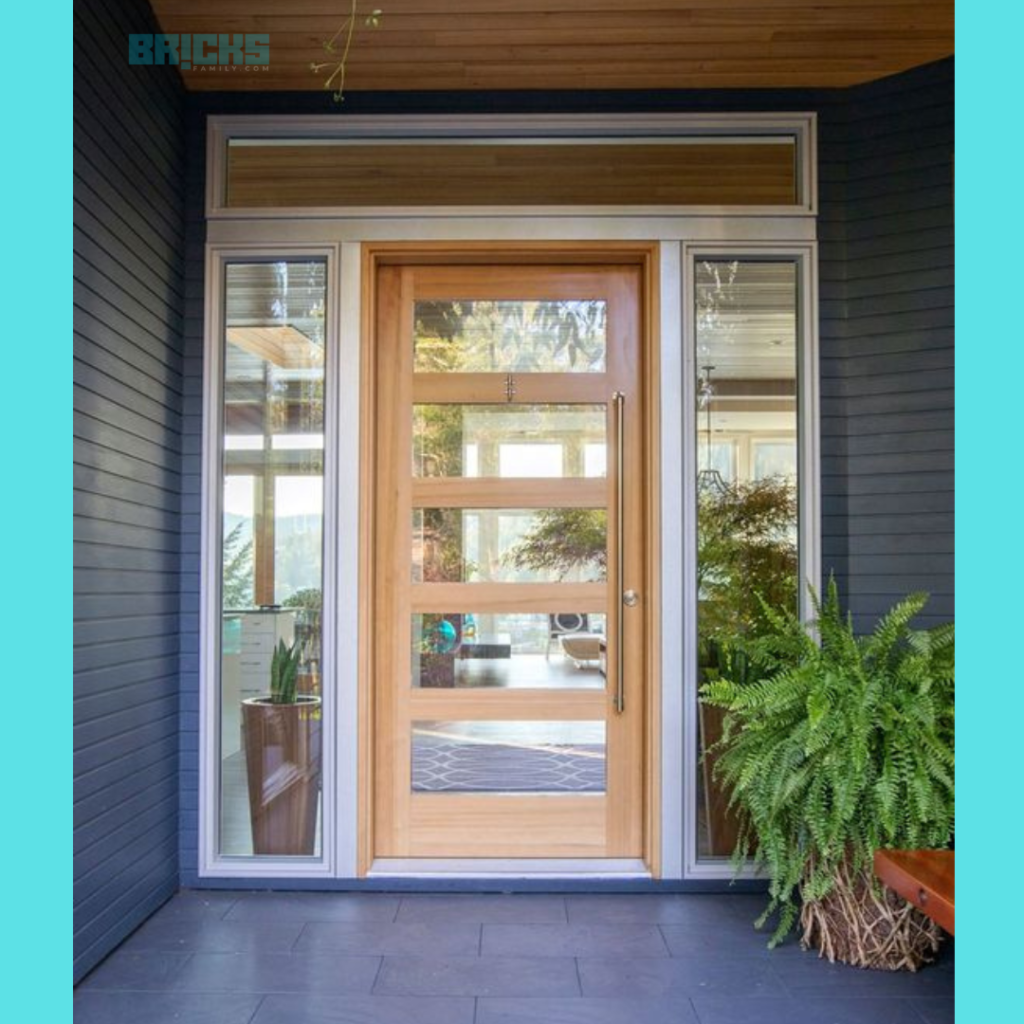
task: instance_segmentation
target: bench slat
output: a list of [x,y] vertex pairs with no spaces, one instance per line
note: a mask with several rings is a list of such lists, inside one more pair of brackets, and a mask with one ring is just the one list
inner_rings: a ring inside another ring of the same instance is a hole
[[946,850],[878,850],[874,857],[874,870],[881,881],[909,901],[948,932],[954,935],[954,852]]

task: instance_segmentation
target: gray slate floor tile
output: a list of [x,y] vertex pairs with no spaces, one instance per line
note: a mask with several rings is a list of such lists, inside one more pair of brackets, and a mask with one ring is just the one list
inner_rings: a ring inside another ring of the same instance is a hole
[[235,891],[199,890],[186,890],[178,893],[174,896],[157,911],[155,918],[201,918],[214,920],[221,919],[231,908],[243,894]]
[[481,957],[416,958],[411,957],[386,957],[374,988],[374,994],[406,995],[546,996],[578,996],[580,992],[575,961],[570,958]]
[[954,998],[932,997],[934,998],[917,998],[910,1001],[926,1024],[954,1024]]
[[399,898],[388,894],[364,893],[258,893],[243,895],[229,911],[224,919],[232,921],[285,921],[289,922],[336,921],[393,921],[398,910]]
[[583,995],[596,997],[657,996],[673,995],[694,997],[706,992],[725,993],[736,996],[781,996],[787,994],[765,958],[714,956],[696,956],[685,959],[633,958],[581,958],[578,962]]
[[952,997],[954,988],[954,973],[936,966],[926,966],[916,973],[861,969],[838,963],[831,964],[812,950],[795,955],[770,958],[770,962],[790,994],[799,997],[841,997],[845,996],[900,997]]
[[730,927],[736,927],[736,919],[729,913],[727,901],[730,897],[690,895],[623,895],[586,894],[566,896],[568,922],[575,924],[619,924],[672,923],[711,927],[722,926],[724,921]]
[[479,1000],[475,1024],[700,1024],[693,1010],[689,999],[595,999],[583,997],[574,999],[484,998]]
[[909,1001],[900,999],[868,998],[805,999],[785,998],[745,998],[694,997],[693,1004],[701,1024],[921,1024],[920,1018]]
[[566,922],[565,902],[562,896],[525,894],[519,895],[418,895],[402,897],[397,917],[398,922],[436,922],[547,924]]
[[81,984],[75,996],[76,1024],[424,1024],[820,1024],[953,1024],[954,962],[951,941],[938,963],[915,974],[866,971],[828,963],[792,943],[767,951],[767,932],[755,932],[751,923],[765,905],[764,897],[744,895],[423,895],[190,891],[176,895]]
[[800,949],[794,941],[770,951],[768,945],[769,934],[756,930],[747,923],[726,918],[715,924],[664,924],[658,925],[673,957],[683,957],[715,954],[749,956],[785,956]]
[[728,910],[730,914],[744,921],[753,922],[768,907],[769,899],[767,893],[760,894],[736,893],[722,896],[724,908]]
[[305,925],[295,947],[297,953],[322,953],[331,952],[362,955],[447,956],[452,955],[476,956],[479,952],[481,925],[475,924],[411,922],[342,922],[336,923],[315,922]]
[[365,996],[351,996],[337,997],[290,995],[270,995],[265,997],[251,1024],[474,1024],[474,998]]
[[92,989],[141,990],[157,991],[168,989],[191,957],[192,953],[166,952],[133,952],[122,948],[117,950],[102,962],[79,986],[81,990]]
[[174,979],[174,989],[181,991],[210,992],[224,991],[264,993],[281,992],[325,993],[369,993],[380,966],[380,958],[371,956],[355,957],[265,953],[196,953]]
[[283,923],[261,922],[256,927],[251,922],[214,920],[199,918],[166,918],[158,917],[150,920],[128,939],[123,948],[131,951],[154,950],[177,951],[234,952],[252,951],[289,952],[305,927],[302,922]]
[[656,925],[573,924],[569,925],[518,925],[484,924],[481,951],[483,955],[526,956],[602,956],[612,948],[624,957],[667,956],[669,952]]
[[116,992],[82,991],[75,995],[73,1015],[74,1024],[191,1024],[249,1024],[261,998],[257,995],[173,993],[165,992]]

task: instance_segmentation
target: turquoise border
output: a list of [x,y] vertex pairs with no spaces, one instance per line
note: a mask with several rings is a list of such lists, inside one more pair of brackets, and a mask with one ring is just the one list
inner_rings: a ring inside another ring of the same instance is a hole
[[60,380],[70,367],[72,343],[70,291],[72,242],[65,189],[70,184],[71,156],[64,131],[71,127],[73,51],[72,4],[60,0],[44,9],[35,4],[11,4],[4,8],[0,86],[4,98],[0,166],[5,200],[0,239],[4,367],[0,403],[3,431],[2,569],[7,648],[1,682],[8,706],[0,762],[4,810],[0,839],[0,867],[3,879],[3,959],[0,1019],[48,1023],[71,1019],[71,998],[65,980],[72,961],[70,827],[72,709],[64,695],[72,689],[70,563],[64,445],[71,442],[71,414]]

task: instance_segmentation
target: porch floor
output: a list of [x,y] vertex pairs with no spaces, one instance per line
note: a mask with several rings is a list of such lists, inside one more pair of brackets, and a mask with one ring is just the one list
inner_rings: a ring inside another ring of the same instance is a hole
[[764,905],[764,897],[742,895],[430,895],[184,891],[173,898],[82,982],[76,992],[74,1019],[79,1024],[400,1024],[953,1024],[953,949],[916,975],[864,971],[831,965],[789,943],[770,953],[750,923]]

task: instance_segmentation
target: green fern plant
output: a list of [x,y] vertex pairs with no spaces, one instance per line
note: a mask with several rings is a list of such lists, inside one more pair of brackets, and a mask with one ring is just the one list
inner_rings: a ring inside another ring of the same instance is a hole
[[272,704],[295,704],[298,670],[301,658],[301,644],[297,641],[289,647],[282,638],[272,654],[270,670],[270,692]]
[[928,595],[914,594],[896,604],[867,636],[855,635],[851,618],[842,614],[835,580],[830,580],[824,602],[811,590],[816,619],[809,629],[791,611],[763,606],[768,632],[741,643],[743,657],[757,670],[744,683],[726,665],[722,676],[700,688],[703,702],[726,710],[723,739],[717,744],[715,775],[726,785],[744,822],[733,858],[737,866],[750,858],[770,873],[769,904],[756,926],[779,914],[770,945],[775,945],[790,932],[800,912],[804,944],[818,945],[827,956],[866,966],[916,968],[937,945],[937,932],[907,904],[898,906],[871,878],[872,855],[878,848],[935,848],[948,846],[954,827],[954,625],[924,631],[911,628],[911,622],[925,606]]

